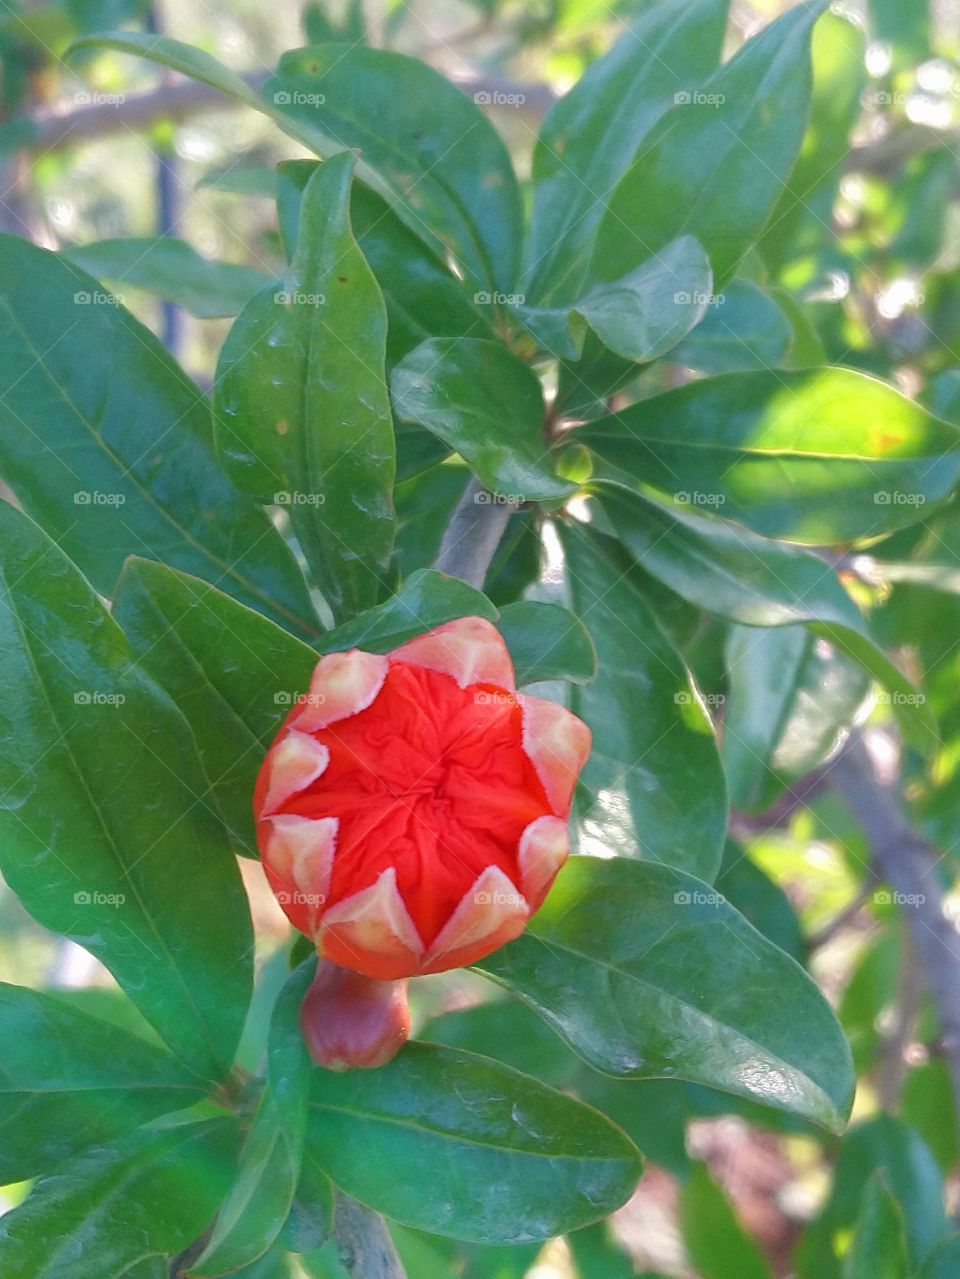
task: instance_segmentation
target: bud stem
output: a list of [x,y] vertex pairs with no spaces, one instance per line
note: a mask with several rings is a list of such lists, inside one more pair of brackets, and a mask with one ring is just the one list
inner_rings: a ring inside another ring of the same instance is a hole
[[491,562],[505,530],[511,513],[516,507],[504,502],[476,501],[479,496],[490,496],[476,478],[472,476],[454,511],[444,534],[435,566],[437,570],[458,578],[477,589],[482,589]]

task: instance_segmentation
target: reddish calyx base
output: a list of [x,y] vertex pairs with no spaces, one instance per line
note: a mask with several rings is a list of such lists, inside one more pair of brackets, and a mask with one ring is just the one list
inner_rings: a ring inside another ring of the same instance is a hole
[[405,980],[388,982],[371,979],[320,959],[316,976],[302,1003],[300,1019],[303,1037],[312,1058],[320,1065],[330,1070],[343,1071],[354,1068],[374,1068],[385,1064],[393,1058],[408,1039],[410,1025]]

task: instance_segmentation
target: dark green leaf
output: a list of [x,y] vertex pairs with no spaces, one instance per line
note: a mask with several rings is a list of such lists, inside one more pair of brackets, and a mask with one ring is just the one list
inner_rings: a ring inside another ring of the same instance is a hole
[[506,148],[480,109],[437,71],[406,55],[355,45],[329,44],[287,52],[263,91],[268,111],[287,129],[326,159],[348,149],[358,153],[357,174],[392,205],[399,217],[443,257],[452,250],[461,263],[473,289],[509,291],[515,287],[521,230],[521,209],[519,191]]
[[208,1245],[187,1273],[196,1276],[221,1276],[257,1261],[273,1244],[289,1214],[300,1177],[312,1069],[300,1028],[300,1007],[317,967],[312,959],[292,973],[279,996],[271,1020],[264,1089],[242,1149],[237,1173],[219,1213]]
[[648,858],[684,868],[711,880],[719,865],[727,823],[725,784],[712,725],[695,692],[683,661],[661,632],[645,600],[630,577],[630,565],[618,559],[619,546],[582,525],[562,529],[567,589],[572,610],[588,628],[598,653],[598,676],[591,685],[570,690],[570,708],[591,727],[594,742],[577,799],[581,850]]
[[793,332],[790,322],[775,301],[756,285],[744,280],[734,279],[724,286],[723,292],[712,300],[703,319],[670,353],[671,362],[711,374],[741,370],[768,369],[781,364],[791,343]]
[[6,338],[0,346],[0,379],[7,388],[0,406],[0,462],[5,478],[29,513],[53,536],[103,594],[110,595],[125,556],[134,553],[158,559],[217,584],[246,603],[296,629],[315,629],[307,588],[289,550],[264,513],[249,504],[228,484],[213,456],[208,404],[155,338],[82,271],[14,236],[0,236],[0,309],[6,317]]
[[100,280],[141,289],[177,304],[192,315],[202,318],[235,316],[256,292],[272,282],[272,275],[251,267],[204,258],[185,241],[167,236],[159,238],[137,237],[99,240],[92,244],[62,250],[60,254],[75,266]]
[[634,159],[650,127],[673,103],[675,93],[696,87],[714,68],[720,55],[729,0],[670,0],[650,6],[605,56],[593,63],[576,86],[552,107],[543,124],[533,157],[534,197],[527,266],[530,298],[544,304],[569,300],[581,293],[596,230],[603,213],[608,193]]
[[535,1008],[594,1068],[620,1077],[682,1077],[756,1100],[838,1131],[851,1105],[854,1081],[846,1042],[827,1001],[800,966],[764,938],[710,886],[668,866],[632,860],[574,857],[565,865],[547,899],[522,936],[475,965]]
[[641,402],[580,429],[577,433],[613,470],[671,493],[687,492],[694,502],[722,509],[725,516],[744,522],[759,533],[814,544],[834,543],[877,536],[915,522],[951,492],[960,474],[960,433],[882,382],[847,369],[733,373],[699,381]]
[[251,797],[264,753],[296,698],[306,691],[318,655],[315,650],[206,583],[149,561],[131,558],[121,574],[114,612],[142,666],[162,685],[191,725],[206,780],[235,850],[255,857],[256,853]]
[[109,1023],[75,1010],[51,995],[0,983],[0,1038],[4,1045],[0,1076],[0,1183],[19,1182],[54,1167],[79,1150],[136,1127],[162,1113],[187,1108],[205,1096],[195,1077],[164,1051]]
[[279,287],[258,293],[239,315],[222,350],[217,373],[215,408],[219,454],[238,485],[257,502],[283,504],[321,589],[338,619],[376,603],[393,544],[392,486],[395,472],[395,444],[384,370],[386,316],[379,288],[352,234],[348,215],[353,157],[343,154],[319,167],[305,189],[296,253]]
[[545,410],[540,382],[534,372],[497,340],[429,339],[405,357],[393,371],[390,388],[397,417],[422,425],[460,454],[489,490],[517,501],[552,499],[569,495],[574,486],[558,477],[548,459],[548,449],[543,434]]
[[[596,1220],[621,1205],[631,1193],[640,1173],[640,1156],[622,1133],[591,1108],[489,1059],[434,1045],[412,1043],[392,1062],[377,1071],[315,1072],[309,1140],[334,1181],[346,1192],[403,1224],[475,1242],[507,1243],[545,1239]],[[410,1178],[413,1168],[443,1168],[443,1177]]]
[[292,1252],[307,1253],[322,1247],[330,1235],[335,1211],[333,1186],[311,1150],[303,1149],[300,1174],[289,1213],[280,1236],[281,1243]]
[[772,630],[731,627],[725,651],[730,681],[725,708],[722,754],[732,806],[749,811],[763,811],[795,780],[808,774],[832,756],[841,745],[869,695],[872,683],[866,674],[824,640],[797,626]]
[[570,1234],[568,1243],[579,1279],[632,1279],[636,1272],[632,1257],[614,1238],[607,1222],[601,1222]]
[[919,1274],[919,1279],[956,1279],[956,1275],[960,1272],[960,1235],[955,1235],[940,1244],[927,1259]]
[[681,1191],[680,1218],[685,1248],[702,1279],[772,1279],[771,1272],[755,1242],[744,1232],[726,1196],[713,1180],[705,1164],[696,1162]]
[[0,1221],[0,1272],[16,1279],[167,1279],[170,1261],[199,1235],[209,1220],[227,1186],[237,1134],[232,1119],[217,1118],[140,1132],[88,1151],[37,1182],[25,1203]]
[[588,683],[595,677],[597,669],[597,655],[590,635],[583,623],[565,608],[554,604],[523,600],[503,606],[497,626],[506,642],[513,660],[519,685],[552,680],[566,680],[580,684]]
[[31,521],[8,505],[0,504],[0,679],[9,694],[4,703],[0,765],[5,801],[0,869],[25,907],[43,925],[72,938],[97,955],[181,1059],[202,1077],[215,1078],[230,1068],[251,992],[252,936],[244,890],[218,821],[211,817],[197,760],[184,719],[153,680],[137,668],[123,634],[64,555]]
[[755,864],[742,846],[729,837],[726,843],[723,862],[716,880],[716,887],[737,910],[765,937],[802,965],[806,962],[807,950],[799,920],[787,895]]
[[517,308],[518,319],[544,350],[558,357],[576,361],[581,357],[588,331],[607,349],[626,360],[637,362],[652,361],[670,350],[698,324],[707,309],[712,283],[711,266],[701,245],[692,236],[683,236],[667,244],[662,251],[615,282],[600,284],[565,308],[545,309],[523,306]]
[[878,1171],[870,1178],[864,1190],[851,1244],[844,1260],[843,1279],[907,1279],[908,1269],[902,1212],[887,1188],[882,1173]]
[[687,86],[647,136],[638,158],[611,193],[598,232],[589,277],[595,281],[619,278],[679,234],[691,233],[705,246],[713,266],[715,288],[723,285],[761,232],[797,156],[809,112],[811,78],[809,49],[812,24],[826,6],[825,0],[797,4],[743,46],[733,58],[702,83]]
[[355,646],[378,652],[385,652],[426,631],[461,616],[472,615],[496,622],[498,612],[482,592],[459,580],[433,570],[418,570],[406,580],[396,594],[379,606],[324,634],[317,647],[323,652],[341,651]]

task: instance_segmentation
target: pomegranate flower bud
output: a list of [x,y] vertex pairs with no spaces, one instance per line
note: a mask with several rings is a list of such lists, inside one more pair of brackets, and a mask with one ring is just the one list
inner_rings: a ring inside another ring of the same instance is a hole
[[378,1067],[391,1059],[407,1040],[409,1033],[409,1010],[406,997],[406,981],[385,982],[370,979],[320,959],[316,975],[301,1006],[300,1022],[304,1040],[311,1055],[318,1064],[332,1070]]
[[[309,691],[288,716],[261,767],[254,798],[262,862],[272,887],[291,923],[314,940],[320,958],[365,977],[390,982],[472,963],[520,934],[531,914],[538,909],[568,853],[567,821],[575,782],[589,752],[590,734],[584,723],[558,704],[516,693],[512,663],[500,634],[488,621],[471,616],[448,623],[382,656],[358,650],[325,655],[316,666]],[[337,1057],[330,1031],[318,1031],[326,1058]],[[343,999],[350,983],[338,978]]]

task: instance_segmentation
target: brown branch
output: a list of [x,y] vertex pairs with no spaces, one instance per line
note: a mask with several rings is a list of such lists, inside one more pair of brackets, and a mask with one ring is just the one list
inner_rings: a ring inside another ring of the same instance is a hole
[[334,1222],[334,1236],[341,1263],[350,1275],[358,1279],[406,1279],[406,1272],[401,1262],[382,1216],[339,1191],[336,1195]]

